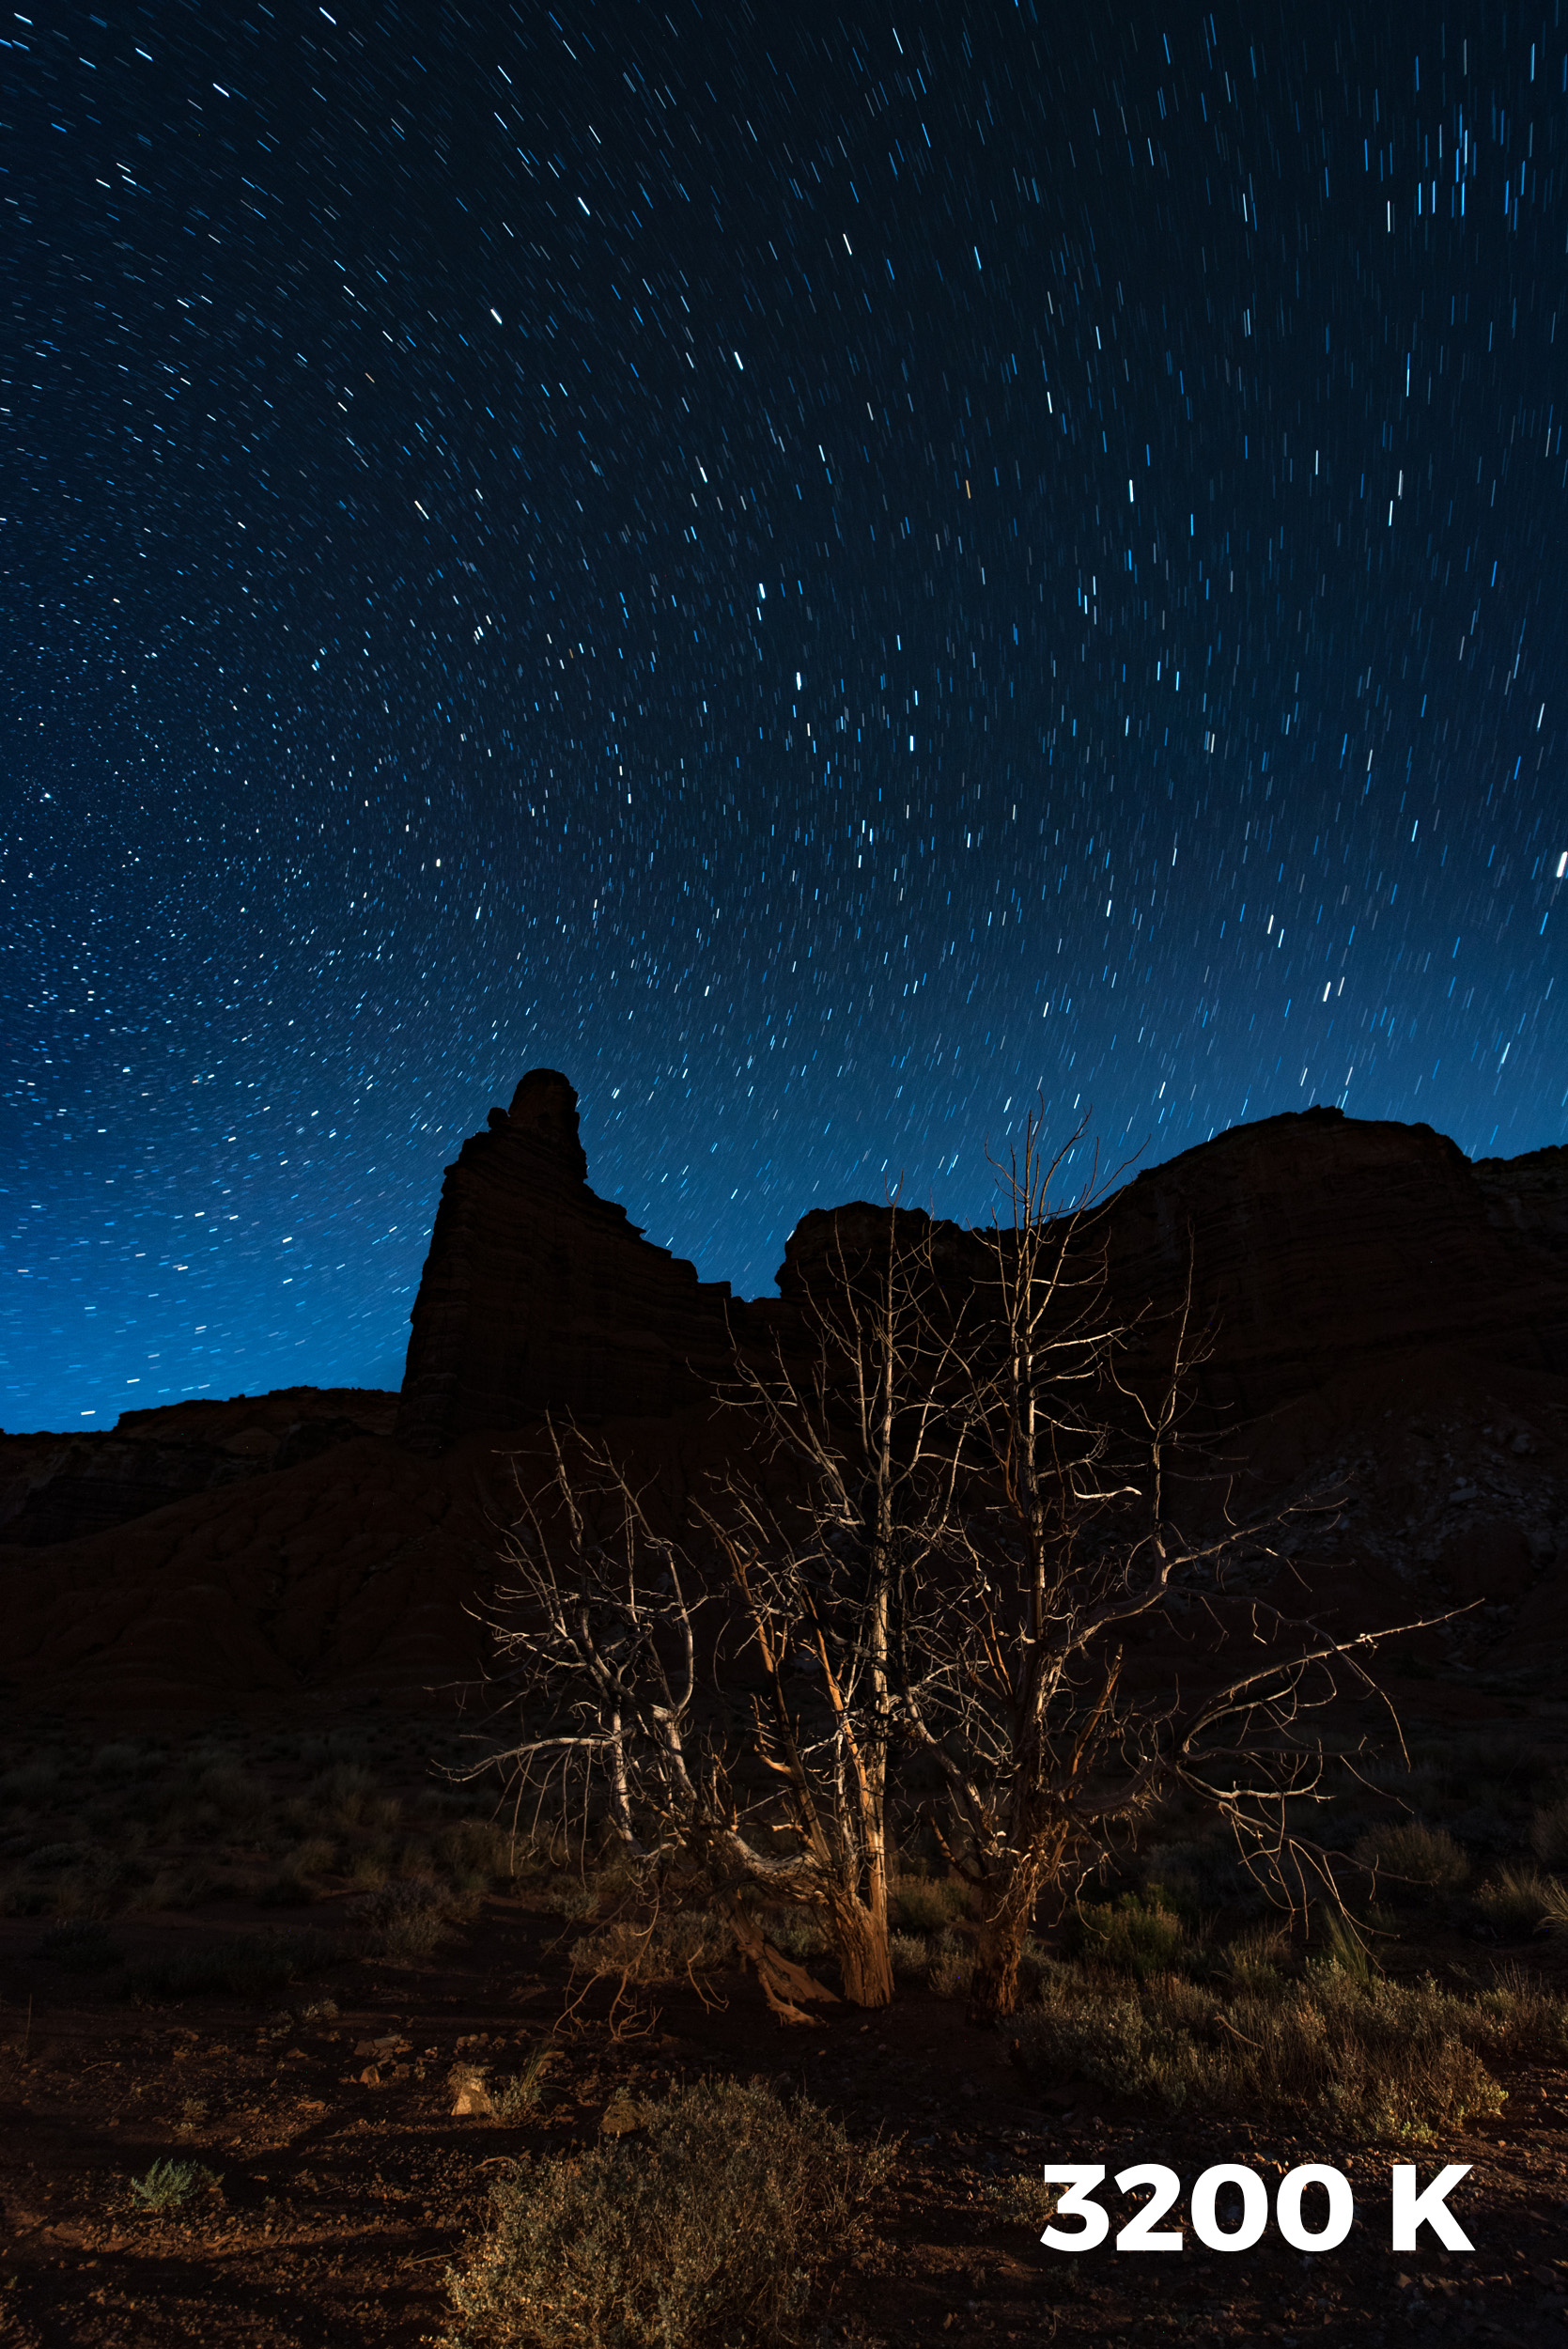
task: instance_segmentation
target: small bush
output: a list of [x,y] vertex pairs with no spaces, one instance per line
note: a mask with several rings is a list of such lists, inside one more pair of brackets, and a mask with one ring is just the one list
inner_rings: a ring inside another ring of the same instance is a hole
[[220,2183],[217,2174],[198,2162],[163,2160],[153,2162],[145,2178],[132,2181],[132,2196],[144,2210],[158,2213],[182,2208]]
[[1030,2173],[990,2180],[981,2189],[982,2203],[996,2225],[1026,2227],[1037,2233],[1055,2217],[1061,2189]]
[[1225,1961],[1231,1979],[1242,1989],[1265,1994],[1281,1983],[1290,1956],[1290,1936],[1287,1927],[1278,1924],[1254,1927],[1235,1938],[1228,1947]]
[[1338,1910],[1322,1906],[1314,1913],[1314,1940],[1308,1952],[1311,1962],[1330,1966],[1350,1980],[1364,1985],[1373,1980],[1374,1970],[1367,1945],[1351,1921]]
[[44,1934],[38,1945],[38,1955],[71,1970],[86,1973],[103,1971],[118,1963],[124,1952],[102,1922],[85,1919],[59,1923]]
[[1427,1984],[1358,1983],[1332,1966],[1272,1997],[1239,1997],[1223,2005],[1195,1985],[1172,1977],[1110,1998],[1056,1977],[1042,2006],[1020,2016],[1019,2057],[1028,2069],[1094,2081],[1127,2098],[1203,2111],[1313,2113],[1354,2138],[1421,2138],[1460,2125],[1468,2113],[1500,2109],[1505,2092],[1486,2070],[1476,2046],[1506,2047],[1509,2034],[1500,2018]]
[[571,1971],[596,1980],[614,1976],[629,1982],[651,1985],[686,1980],[693,1970],[715,1970],[734,1962],[734,1937],[727,1921],[710,1913],[678,1912],[645,1923],[625,1919],[613,1921],[579,1938],[571,1949]]
[[922,1979],[926,1975],[930,1962],[930,1952],[924,1935],[895,1931],[890,1935],[890,1953],[893,1973],[897,1979]]
[[964,1887],[935,1879],[908,1878],[902,1880],[893,1891],[890,1907],[893,1924],[908,1934],[927,1934],[939,1932],[969,1908]]
[[1496,1878],[1483,1885],[1476,1894],[1476,1905],[1485,1921],[1503,1938],[1522,1938],[1533,1933],[1547,1919],[1552,1894],[1551,1881],[1531,1867],[1505,1867]]
[[555,2060],[556,2050],[541,2046],[532,2052],[520,2072],[509,2078],[496,2081],[489,2091],[494,2114],[498,2121],[511,2124],[519,2123],[537,2109],[542,2102],[547,2070]]
[[1431,1828],[1414,1819],[1379,1825],[1360,1836],[1354,1848],[1354,1859],[1375,1873],[1380,1884],[1404,1897],[1458,1890],[1469,1876],[1469,1864],[1461,1846],[1447,1829]]
[[248,1932],[142,1962],[127,1969],[126,1987],[133,1995],[156,1999],[175,1999],[220,1990],[249,1997],[324,1968],[341,1955],[338,1944],[327,1934],[306,1930],[296,1933]]
[[528,2163],[492,2187],[489,2232],[471,2244],[446,2280],[458,2320],[443,2349],[516,2349],[528,2342],[558,2349],[686,2349],[745,2339],[762,2342],[797,2340],[816,2275],[857,2239],[862,2203],[892,2167],[888,2153],[859,2151],[826,2113],[805,2102],[788,2106],[764,2087],[713,2079],[674,2095],[636,2140],[599,2146],[579,2160]]
[[349,1906],[349,1913],[366,1928],[372,1953],[396,1959],[411,1960],[429,1955],[449,1935],[454,1906],[450,1894],[427,1879],[400,1877],[392,1879],[359,1896]]
[[950,1999],[963,1995],[968,1989],[974,1964],[972,1952],[960,1937],[950,1930],[942,1934],[931,1944],[926,1978],[928,1987],[939,1997]]
[[807,1964],[823,1953],[829,1945],[819,1919],[813,1912],[793,1909],[768,1915],[761,1920],[768,1937],[784,1955],[797,1963]]
[[1140,1980],[1172,1970],[1181,1960],[1186,1935],[1181,1919],[1164,1906],[1159,1887],[1152,1887],[1147,1894],[1126,1891],[1115,1904],[1079,1906],[1070,1921],[1067,1940],[1085,1957]]
[[442,1830],[437,1842],[442,1861],[458,1882],[475,1890],[493,1881],[508,1883],[514,1875],[514,1859],[520,1865],[525,1856],[520,1850],[515,1852],[513,1836],[506,1828],[489,1820],[463,1819]]
[[[1483,2051],[1516,2061],[1532,2057],[1560,2061],[1568,2048],[1568,2002],[1514,1964],[1497,1967],[1491,1986],[1481,1993],[1475,2002],[1478,2033]],[[1561,1887],[1555,1888],[1558,1900],[1563,1901]]]
[[361,1765],[341,1762],[323,1773],[309,1790],[310,1797],[340,1825],[351,1826],[360,1822],[371,1801],[376,1781],[371,1772]]

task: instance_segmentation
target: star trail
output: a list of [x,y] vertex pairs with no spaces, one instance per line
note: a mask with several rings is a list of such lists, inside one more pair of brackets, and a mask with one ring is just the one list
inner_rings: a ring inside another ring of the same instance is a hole
[[580,1088],[592,1183],[707,1276],[763,1293],[801,1212],[888,1187],[970,1221],[989,1212],[990,1168],[1038,1094],[1059,1136],[1088,1112],[1103,1162],[1157,1162],[1234,1123],[1315,1103],[1435,1125],[1477,1156],[1564,1139],[1568,1034],[1556,988],[1568,859],[1563,530],[1568,519],[1568,32],[1553,6],[1455,13],[927,5],[870,13],[704,7],[151,1],[105,14],[40,6],[0,21],[0,1011],[4,1110],[0,1416],[7,1426],[108,1427],[122,1408],[296,1382],[395,1384],[443,1163],[529,1066],[559,1066]]

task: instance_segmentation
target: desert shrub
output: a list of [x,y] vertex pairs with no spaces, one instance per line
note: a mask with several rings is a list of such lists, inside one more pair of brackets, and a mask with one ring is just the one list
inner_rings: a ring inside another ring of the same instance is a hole
[[0,1776],[0,1795],[18,1801],[35,1801],[54,1794],[58,1787],[61,1773],[58,1760],[54,1757],[38,1756],[14,1766]]
[[533,2049],[520,2073],[492,2083],[489,2091],[495,2118],[505,2123],[519,2123],[538,2108],[543,2099],[546,2073],[556,2059],[556,2051],[546,2046]]
[[1147,1893],[1126,1892],[1113,1904],[1082,1906],[1071,1914],[1064,1942],[1085,1957],[1141,1981],[1153,1974],[1172,1971],[1181,1961],[1186,1936],[1181,1919],[1165,1906],[1159,1886],[1151,1887]]
[[221,2182],[215,2172],[195,2161],[155,2160],[143,2179],[131,2181],[132,2195],[142,2209],[157,2213],[182,2208]]
[[1532,1867],[1504,1867],[1498,1876],[1482,1885],[1476,1895],[1476,1905],[1485,1921],[1503,1938],[1522,1938],[1533,1933],[1546,1919],[1552,1896],[1552,1882]]
[[894,1931],[889,1937],[891,1960],[895,1977],[899,1979],[922,1979],[927,1972],[931,1955],[924,1935]]
[[125,1986],[132,1995],[152,1999],[176,1999],[220,1990],[249,1997],[323,1969],[340,1955],[339,1945],[327,1934],[306,1930],[293,1933],[261,1931],[241,1934],[139,1962],[126,1970]]
[[442,1860],[459,1882],[476,1890],[493,1881],[509,1882],[514,1873],[514,1847],[512,1835],[506,1828],[488,1819],[468,1818],[457,1821],[441,1831],[437,1844]]
[[1365,1985],[1374,1979],[1374,1968],[1366,1941],[1350,1918],[1339,1909],[1323,1905],[1312,1910],[1312,1936],[1307,1954],[1310,1964],[1331,1967],[1350,1981]]
[[101,1921],[82,1919],[59,1923],[44,1934],[38,1945],[37,1955],[75,1972],[101,1972],[119,1963],[124,1952]]
[[1482,2061],[1475,2043],[1497,2039],[1497,2030],[1475,2006],[1426,1983],[1358,1983],[1330,1966],[1271,1995],[1236,1997],[1222,2005],[1199,1986],[1169,1977],[1114,1995],[1053,1978],[1043,2004],[1020,2016],[1019,2058],[1031,2071],[1088,2079],[1129,2099],[1202,2111],[1312,2113],[1355,2138],[1421,2137],[1460,2124],[1468,2113],[1499,2109],[1505,2094]]
[[630,1919],[616,1919],[576,1940],[571,1949],[571,1972],[594,1979],[615,1976],[629,1982],[650,1984],[681,1981],[694,1970],[713,1970],[734,1962],[734,1937],[726,1921],[706,1911],[679,1911],[641,1922]]
[[930,1944],[926,1979],[928,1987],[938,1996],[950,1999],[958,1997],[967,1991],[974,1965],[973,1952],[957,1935],[950,1930],[943,1933]]
[[1536,1808],[1530,1827],[1530,1846],[1536,1857],[1548,1869],[1568,1868],[1568,1797]]
[[1038,2233],[1055,2216],[1061,2188],[1047,2185],[1042,2177],[1027,2173],[988,2180],[981,2188],[981,2205],[994,2225],[1023,2226]]
[[1291,1945],[1288,1928],[1281,1924],[1254,1926],[1234,1938],[1225,1952],[1225,1967],[1233,1982],[1240,1988],[1265,1994],[1281,1983],[1290,1956]]
[[365,1891],[349,1904],[349,1913],[365,1933],[370,1951],[377,1955],[406,1960],[428,1956],[449,1935],[456,1906],[447,1890],[426,1878],[396,1877]]
[[827,1938],[818,1917],[811,1910],[792,1909],[768,1914],[762,1921],[768,1937],[784,1955],[798,1963],[807,1963],[821,1955],[827,1947]]
[[939,1933],[968,1909],[968,1900],[963,1886],[935,1879],[905,1878],[893,1890],[889,1906],[893,1923],[907,1934]]
[[1381,1884],[1404,1895],[1456,1890],[1469,1875],[1469,1864],[1460,1844],[1447,1829],[1431,1828],[1415,1819],[1380,1824],[1362,1834],[1354,1846],[1354,1859],[1375,1873]]
[[576,1921],[592,1915],[598,1906],[598,1892],[593,1887],[578,1877],[568,1876],[558,1880],[543,1891],[543,1905],[569,1921]]
[[[1560,2060],[1568,2046],[1568,2002],[1514,1964],[1497,1967],[1491,1983],[1475,1999],[1476,2032],[1484,2052],[1519,2061],[1532,2057]],[[1559,1899],[1562,1899],[1561,1888],[1554,1888]]]
[[444,2349],[699,2349],[699,2344],[796,2340],[819,2270],[849,2248],[860,2231],[862,2207],[892,2166],[887,2152],[858,2150],[827,2114],[807,2103],[785,2104],[765,2087],[713,2079],[685,2090],[656,2110],[644,2135],[596,2148],[581,2159],[528,2162],[492,2187],[489,2231],[470,2245],[446,2279],[458,2319]]
[[331,1869],[335,1856],[335,1845],[326,1837],[307,1837],[282,1853],[278,1872],[260,1886],[256,1896],[266,1906],[306,1906],[318,1897],[318,1879]]

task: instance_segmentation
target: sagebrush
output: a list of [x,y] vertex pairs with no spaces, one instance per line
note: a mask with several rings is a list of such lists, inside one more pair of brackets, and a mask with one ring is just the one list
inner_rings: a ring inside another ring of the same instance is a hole
[[849,2248],[862,2228],[863,2205],[891,2167],[886,2149],[858,2149],[826,2113],[806,2102],[785,2103],[765,2086],[715,2079],[684,2090],[657,2109],[644,2133],[594,2149],[580,2159],[526,2160],[491,2188],[489,2224],[446,2278],[457,2319],[442,2349],[701,2349],[739,2340],[781,2343],[800,2340],[808,2308],[823,2271]]

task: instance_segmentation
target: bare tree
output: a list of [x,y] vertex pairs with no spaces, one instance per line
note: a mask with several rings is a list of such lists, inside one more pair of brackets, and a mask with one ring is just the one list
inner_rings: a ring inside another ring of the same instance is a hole
[[[744,1567],[733,1592],[694,1563],[683,1539],[659,1524],[620,1463],[572,1429],[568,1442],[550,1424],[551,1474],[534,1490],[518,1479],[519,1515],[503,1548],[513,1576],[488,1624],[521,1735],[473,1768],[500,1767],[537,1817],[556,1805],[582,1849],[598,1808],[622,1850],[656,1875],[684,1861],[703,1893],[722,1905],[775,2012],[790,2022],[808,2022],[804,2005],[834,1995],[775,1948],[738,1897],[747,1886],[769,1901],[844,1913],[852,1851],[824,1825],[831,1806],[795,1807],[817,1830],[779,1848],[772,1798],[738,1797],[723,1691],[705,1683],[725,1646],[722,1628],[736,1599],[768,1658],[783,1628],[775,1611],[747,1596]],[[821,1740],[786,1699],[773,1704],[763,1758],[786,1750],[809,1791]],[[826,1764],[829,1788],[844,1795],[844,1735]],[[705,1612],[713,1626],[702,1646]]]
[[[893,1681],[900,1728],[946,1784],[952,1824],[947,1856],[970,1888],[980,1934],[970,2005],[984,2018],[1014,2010],[1021,1954],[1043,1896],[1056,1913],[1177,1787],[1197,1795],[1229,1822],[1245,1861],[1288,1906],[1304,1907],[1311,1888],[1335,1892],[1330,1854],[1293,1827],[1295,1810],[1322,1797],[1323,1750],[1311,1719],[1351,1687],[1373,1688],[1358,1655],[1392,1632],[1340,1638],[1269,1601],[1263,1587],[1285,1563],[1280,1543],[1294,1518],[1337,1513],[1332,1498],[1238,1514],[1237,1485],[1188,1439],[1192,1377],[1209,1345],[1191,1331],[1191,1276],[1175,1319],[1160,1330],[1144,1310],[1126,1321],[1111,1311],[1105,1217],[1092,1189],[1064,1215],[1051,1212],[1050,1191],[1068,1148],[1048,1159],[1033,1115],[1002,1176],[1004,1209],[989,1235],[987,1269],[959,1359],[968,1381],[965,1455],[976,1480],[963,1521],[965,1571],[905,1594]],[[1184,1686],[1171,1660],[1192,1621],[1209,1635]],[[1129,1641],[1157,1633],[1166,1653],[1128,1657]]]
[[749,1422],[745,1455],[772,1468],[782,1497],[737,1466],[703,1518],[728,1567],[767,1685],[753,1715],[756,1750],[772,1772],[802,1852],[813,1856],[819,1904],[853,2003],[884,2005],[894,1993],[889,1940],[889,1768],[901,1724],[893,1662],[900,1593],[931,1580],[954,1545],[954,1503],[960,1459],[962,1299],[945,1296],[926,1217],[892,1203],[859,1230],[854,1209],[834,1216],[830,1247],[801,1306],[809,1353],[802,1363],[777,1347],[766,1371],[737,1355],[736,1377],[723,1398]]
[[[1250,1513],[1189,1434],[1193,1375],[1207,1343],[1191,1330],[1191,1288],[1169,1322],[1112,1311],[1103,1198],[1091,1187],[1064,1215],[1050,1196],[1067,1151],[1048,1159],[1034,1115],[1001,1174],[1005,1210],[986,1236],[958,1233],[900,1206],[840,1211],[800,1299],[805,1346],[778,1346],[765,1367],[737,1348],[724,1401],[743,1439],[679,1532],[658,1522],[619,1465],[573,1432],[571,1458],[552,1427],[551,1475],[522,1504],[509,1550],[517,1582],[494,1629],[522,1712],[522,1734],[500,1758],[536,1801],[552,1795],[585,1819],[595,1784],[622,1847],[658,1868],[676,1856],[725,1907],[777,2013],[797,2022],[823,1988],[769,1944],[740,1895],[809,1908],[821,1919],[853,2003],[889,2001],[890,1795],[900,1770],[946,1793],[929,1811],[951,1863],[970,1887],[978,1937],[970,2002],[983,2018],[1012,2012],[1024,1944],[1040,1906],[1057,1914],[1177,1789],[1195,1795],[1230,1823],[1246,1863],[1292,1908],[1334,1887],[1333,1856],[1296,1827],[1300,1806],[1324,1798],[1321,1712],[1347,1689],[1371,1690],[1363,1655],[1393,1631],[1341,1637],[1270,1597],[1292,1520],[1329,1502]],[[1186,1645],[1187,1682],[1170,1659]]]

